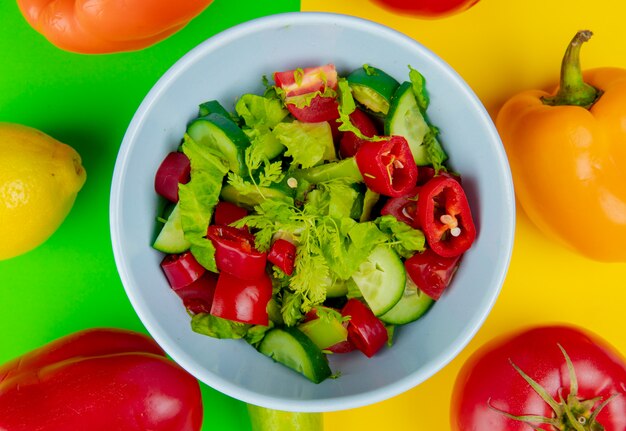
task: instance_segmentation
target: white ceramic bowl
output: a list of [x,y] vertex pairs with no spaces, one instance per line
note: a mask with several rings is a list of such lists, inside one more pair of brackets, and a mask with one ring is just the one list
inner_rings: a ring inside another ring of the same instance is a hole
[[[463,349],[483,323],[498,295],[508,267],[513,243],[515,218],[514,195],[508,163],[496,130],[484,107],[462,78],[434,54],[412,39],[389,28],[364,20],[342,15],[318,13],[289,13],[258,19],[235,27],[207,40],[180,59],[153,87],[132,119],[120,149],[113,177],[110,207],[111,235],[116,262],[124,286],[134,308],[148,331],[172,358],[201,381],[230,396],[252,404],[287,411],[330,411],[359,407],[384,400],[420,384],[441,369]],[[440,138],[450,157],[452,167],[461,173],[478,229],[478,237],[471,250],[467,252],[449,290],[422,319],[399,329],[394,347],[384,349],[371,360],[358,352],[330,357],[332,370],[341,372],[339,379],[330,379],[316,385],[289,369],[263,356],[243,341],[217,340],[191,332],[189,318],[158,267],[163,255],[151,249],[158,200],[153,188],[154,174],[164,156],[178,145],[188,121],[197,115],[198,103],[217,98],[230,108],[236,97],[246,92],[263,92],[261,76],[277,71],[330,62],[343,74],[366,63],[379,67],[401,80],[406,80],[409,64],[425,76],[431,101],[428,113],[431,121],[441,129]]]

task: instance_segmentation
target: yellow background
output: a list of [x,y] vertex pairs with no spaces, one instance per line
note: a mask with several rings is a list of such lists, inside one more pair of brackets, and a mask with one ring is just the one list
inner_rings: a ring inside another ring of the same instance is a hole
[[[482,0],[470,10],[459,15],[437,20],[426,20],[389,13],[367,0],[302,0],[302,10],[344,13],[376,21],[402,31],[435,52],[456,70],[473,89],[494,118],[503,102],[517,92],[531,88],[552,88],[558,81],[560,62],[567,44],[577,30],[587,28],[594,32],[593,38],[582,49],[583,68],[610,66],[626,67],[626,2],[620,0]],[[626,354],[626,332],[624,325],[626,310],[626,264],[607,264],[590,261],[545,238],[528,220],[522,211],[518,208],[516,238],[510,268],[500,296],[492,312],[477,335],[460,356],[427,382],[397,397],[371,406],[325,414],[326,431],[367,430],[418,430],[441,431],[449,430],[449,403],[456,375],[467,357],[485,342],[497,336],[527,325],[561,322],[575,324],[598,334]]]

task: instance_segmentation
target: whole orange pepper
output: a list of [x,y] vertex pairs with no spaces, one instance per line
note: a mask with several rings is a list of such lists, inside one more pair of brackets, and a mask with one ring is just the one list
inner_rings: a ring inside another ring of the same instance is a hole
[[580,72],[580,48],[591,36],[591,31],[579,31],[570,43],[563,59],[560,84],[557,92],[551,94],[538,90],[526,91],[514,96],[504,104],[496,118],[496,124],[507,152],[513,176],[516,195],[521,206],[531,221],[545,233],[562,241],[580,253],[594,260],[620,262],[626,261],[626,70],[615,68],[601,68]]
[[213,1],[211,0],[53,0],[17,0],[18,6],[31,26],[46,37],[50,42],[62,49],[79,53],[107,53],[136,50],[145,48],[164,39],[183,28],[188,22],[199,14]]

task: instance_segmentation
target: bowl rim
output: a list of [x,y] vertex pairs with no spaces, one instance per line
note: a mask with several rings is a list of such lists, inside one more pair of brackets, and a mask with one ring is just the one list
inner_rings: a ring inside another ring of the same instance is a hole
[[433,376],[451,362],[469,343],[484,323],[500,293],[508,271],[512,253],[516,220],[515,201],[512,178],[507,157],[494,124],[481,101],[459,74],[436,54],[414,39],[397,30],[373,21],[345,14],[325,12],[287,12],[257,18],[231,27],[206,39],[181,57],[162,75],[145,96],[131,120],[122,140],[113,171],[109,210],[110,232],[115,263],[125,291],[140,320],[150,334],[175,362],[188,371],[197,367],[189,364],[195,362],[186,352],[178,348],[173,340],[158,328],[160,324],[152,320],[131,288],[129,280],[129,269],[124,256],[119,226],[121,226],[120,212],[124,176],[130,149],[150,107],[173,78],[208,50],[226,44],[231,40],[256,32],[273,28],[303,24],[332,24],[348,27],[366,28],[370,31],[380,32],[386,37],[419,49],[456,81],[464,91],[464,96],[479,113],[492,142],[499,144],[494,146],[498,163],[499,175],[504,181],[506,208],[509,212],[500,224],[504,235],[498,270],[494,275],[494,282],[497,286],[492,292],[486,305],[457,338],[457,343],[450,346],[434,359],[403,379],[373,390],[356,394],[323,399],[307,400],[288,399],[261,394],[238,386],[209,371],[194,371],[194,376],[216,390],[244,402],[278,410],[308,412],[336,411],[360,407],[380,402],[400,394],[420,384]]

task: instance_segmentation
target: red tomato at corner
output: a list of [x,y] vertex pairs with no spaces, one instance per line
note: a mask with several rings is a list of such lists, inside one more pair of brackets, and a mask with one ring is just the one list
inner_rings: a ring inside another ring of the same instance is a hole
[[[570,379],[566,359],[559,346],[563,348],[571,360],[578,384],[577,398],[581,401],[601,397],[590,409],[596,411],[602,402],[615,395],[600,411],[595,421],[604,427],[592,426],[589,420],[592,413],[588,412],[585,419],[580,414],[574,415],[577,421],[587,423],[579,429],[589,430],[622,431],[626,429],[626,361],[615,350],[599,337],[578,328],[567,326],[550,326],[533,328],[488,343],[471,356],[459,373],[453,393],[451,409],[451,430],[456,431],[532,431],[532,427],[525,423],[508,418],[498,410],[517,416],[526,415],[536,415],[553,418],[553,410],[537,393],[513,366],[514,364],[547,391],[554,400],[560,400],[559,392],[566,400],[571,391]],[[557,430],[552,426],[534,422],[537,430]]]
[[439,18],[464,11],[476,4],[480,0],[374,0],[374,2],[379,4],[384,7],[396,12],[413,15],[423,18]]

